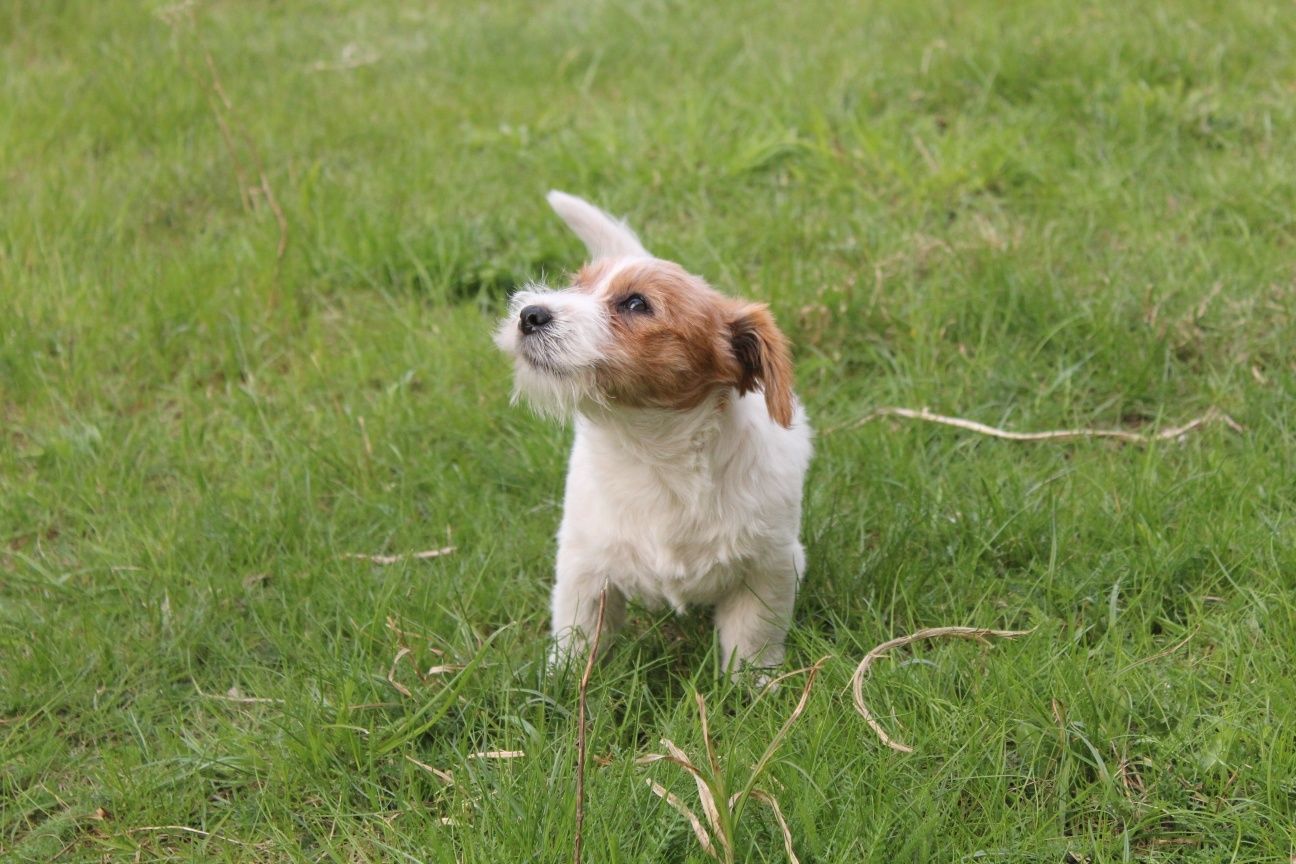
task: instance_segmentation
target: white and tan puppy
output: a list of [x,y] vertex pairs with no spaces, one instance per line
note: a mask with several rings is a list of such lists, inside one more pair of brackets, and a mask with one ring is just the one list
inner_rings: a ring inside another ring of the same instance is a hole
[[628,227],[582,199],[551,191],[548,203],[587,246],[592,258],[561,291],[530,285],[515,294],[495,341],[515,359],[515,392],[543,413],[575,420],[575,439],[568,472],[552,602],[553,661],[560,664],[585,647],[596,627],[600,594],[607,587],[604,629],[613,631],[623,622],[627,597],[684,611],[691,604],[714,605],[720,648],[729,667],[779,665],[805,558],[799,536],[803,480],[812,454],[811,431],[795,397],[788,345],[765,305],[725,297],[676,264],[652,257]]

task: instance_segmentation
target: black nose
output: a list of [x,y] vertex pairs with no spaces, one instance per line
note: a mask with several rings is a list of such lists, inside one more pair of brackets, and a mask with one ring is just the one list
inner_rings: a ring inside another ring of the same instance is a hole
[[530,305],[520,311],[520,328],[524,334],[531,334],[548,324],[552,319],[552,315],[544,306]]

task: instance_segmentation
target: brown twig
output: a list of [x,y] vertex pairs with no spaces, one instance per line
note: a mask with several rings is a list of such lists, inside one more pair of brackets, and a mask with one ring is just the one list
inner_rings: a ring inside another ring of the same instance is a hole
[[579,683],[578,703],[577,754],[575,832],[573,852],[573,864],[581,864],[582,858],[585,793],[584,787],[587,749],[586,720],[587,690],[596,659],[604,620],[607,595],[606,584],[599,596],[598,614],[586,664]]
[[[809,672],[812,667],[801,667],[781,674],[764,682],[757,695],[757,699],[762,699],[769,695],[778,692],[781,684],[785,680]],[[816,661],[816,666],[820,665],[827,660],[831,658],[830,654]]]
[[[205,89],[205,99],[215,120],[234,172],[239,199],[245,212],[251,212],[252,204],[248,191],[249,185],[232,129],[225,115],[232,107],[215,71],[215,66],[209,51],[203,46],[210,76],[206,80],[191,61],[188,53],[182,50],[180,54],[181,61],[187,72],[197,85]],[[197,17],[193,4],[176,4],[178,5],[162,18],[177,32],[183,20],[187,19],[199,42]]]
[[873,663],[879,658],[891,650],[920,640],[947,637],[985,641],[989,637],[1012,639],[1027,635],[1033,631],[1012,631],[967,627],[935,627],[922,629],[911,634],[886,641],[869,651],[858,665],[852,677],[852,690],[856,709],[886,745],[895,751],[911,753],[913,748],[892,738],[875,719],[863,700],[862,688],[864,679]]
[[1059,441],[1099,438],[1119,440],[1129,444],[1144,445],[1157,441],[1175,440],[1203,426],[1220,421],[1236,432],[1245,431],[1243,427],[1227,414],[1214,407],[1209,408],[1204,414],[1186,423],[1153,433],[1141,433],[1118,429],[1101,429],[1079,428],[1026,433],[1010,431],[966,419],[937,414],[924,409],[913,409],[901,407],[880,407],[850,423],[830,429],[826,434],[858,428],[882,417],[898,417],[945,425],[1005,440],[1024,442]]

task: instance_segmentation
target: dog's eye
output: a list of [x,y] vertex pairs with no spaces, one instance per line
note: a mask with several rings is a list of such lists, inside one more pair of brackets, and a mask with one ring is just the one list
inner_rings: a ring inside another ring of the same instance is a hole
[[630,313],[650,313],[651,310],[645,298],[639,294],[632,294],[619,304],[622,311]]

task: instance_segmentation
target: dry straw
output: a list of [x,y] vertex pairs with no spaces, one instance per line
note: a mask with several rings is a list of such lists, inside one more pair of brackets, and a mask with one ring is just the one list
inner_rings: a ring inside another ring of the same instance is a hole
[[736,861],[735,830],[748,800],[755,800],[769,807],[781,831],[788,860],[794,864],[799,864],[793,845],[792,835],[777,799],[773,794],[757,786],[773,758],[788,736],[792,727],[805,710],[814,681],[821,667],[831,658],[826,655],[809,668],[797,671],[808,673],[798,703],[752,767],[740,789],[730,795],[710,730],[705,701],[700,693],[694,693],[706,756],[705,766],[701,766],[669,738],[661,738],[661,744],[667,752],[646,755],[635,761],[642,766],[661,762],[677,765],[695,780],[699,803],[705,822],[682,799],[651,779],[647,781],[650,790],[687,819],[703,851],[714,859],[730,864]]
[[863,682],[874,662],[891,650],[925,639],[948,638],[971,639],[987,643],[989,637],[1012,639],[1027,635],[1033,631],[1013,631],[966,627],[937,627],[923,629],[911,634],[886,641],[869,651],[858,665],[852,677],[852,689],[855,707],[868,724],[887,746],[897,751],[908,753],[913,752],[913,748],[891,737],[875,719],[863,699]]
[[923,421],[957,428],[1000,439],[1021,442],[1064,441],[1082,439],[1112,439],[1136,445],[1145,445],[1157,441],[1177,440],[1190,432],[1214,423],[1223,423],[1237,433],[1245,429],[1231,417],[1215,407],[1211,407],[1202,415],[1181,425],[1167,428],[1154,433],[1142,433],[1119,429],[1076,428],[1033,432],[1016,432],[961,418],[933,413],[925,408],[881,407],[848,424],[831,429],[827,434],[858,428],[883,417],[894,417]]

